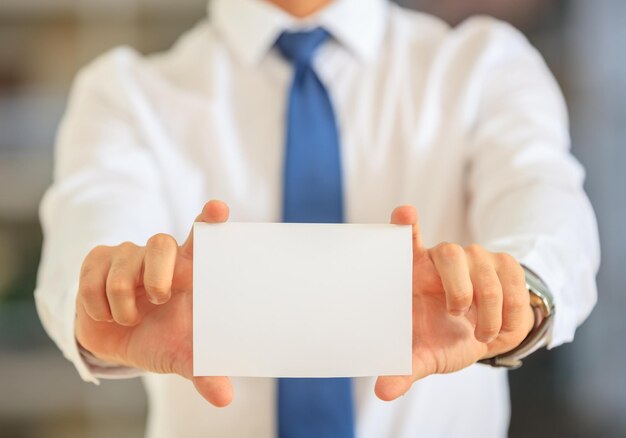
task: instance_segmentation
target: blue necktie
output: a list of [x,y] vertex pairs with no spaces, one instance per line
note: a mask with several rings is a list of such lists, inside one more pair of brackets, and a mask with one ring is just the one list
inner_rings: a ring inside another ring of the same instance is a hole
[[[343,198],[338,131],[329,95],[312,67],[312,61],[315,51],[330,36],[325,30],[318,28],[308,32],[283,33],[277,41],[277,46],[284,58],[292,63],[294,71],[293,80],[288,99],[286,149],[283,188],[283,222],[343,223]],[[278,380],[278,429],[280,438],[352,438],[354,433],[351,380],[347,378],[290,378]]]

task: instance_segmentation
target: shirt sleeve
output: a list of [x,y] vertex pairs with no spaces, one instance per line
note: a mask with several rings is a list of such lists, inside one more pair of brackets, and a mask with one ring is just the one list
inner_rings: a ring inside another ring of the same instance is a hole
[[577,327],[587,318],[595,304],[597,295],[595,278],[599,265],[599,246],[596,220],[590,203],[583,189],[584,170],[570,153],[567,112],[562,94],[549,70],[538,53],[518,31],[505,24],[482,19],[473,25],[481,28],[475,38],[482,47],[471,78],[478,106],[472,112],[477,115],[471,126],[468,164],[469,221],[472,238],[490,250],[510,253],[523,265],[536,272],[549,288],[555,299],[555,321],[547,340],[548,349],[572,340]]
[[83,380],[97,383],[97,377],[135,376],[139,371],[108,366],[88,360],[80,351],[74,335],[75,305],[80,268],[85,255],[96,245],[116,245],[129,240],[141,245],[153,234],[170,229],[170,219],[160,186],[158,169],[147,146],[140,124],[141,109],[134,108],[141,99],[133,81],[132,70],[136,55],[128,49],[117,49],[97,60],[79,74],[73,88],[66,113],[60,127],[56,145],[53,183],[45,195],[40,208],[40,215],[44,236],[43,248],[35,296],[38,313],[46,331],[67,358],[73,362]]

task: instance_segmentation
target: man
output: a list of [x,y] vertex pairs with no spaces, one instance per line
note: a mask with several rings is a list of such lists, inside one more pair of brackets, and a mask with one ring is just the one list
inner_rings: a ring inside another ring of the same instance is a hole
[[[489,18],[474,18],[453,29],[431,16],[404,10],[383,0],[213,0],[208,17],[165,53],[145,58],[128,48],[116,49],[93,62],[78,77],[58,139],[55,182],[42,203],[42,220],[46,238],[36,298],[45,327],[85,380],[142,375],[150,398],[149,437],[346,436],[372,437],[505,436],[510,408],[505,369],[541,346],[553,347],[570,340],[595,303],[599,253],[595,218],[582,188],[583,170],[568,152],[566,111],[558,88],[539,56],[515,29]],[[387,221],[413,225],[413,376],[319,380],[192,377],[191,308],[193,244],[189,230],[197,211],[196,221],[227,221],[230,209],[233,221],[381,223]]]

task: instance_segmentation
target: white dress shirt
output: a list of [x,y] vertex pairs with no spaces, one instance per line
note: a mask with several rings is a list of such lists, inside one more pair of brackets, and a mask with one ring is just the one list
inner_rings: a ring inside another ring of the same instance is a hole
[[[430,15],[409,11],[382,0],[337,0],[307,21],[298,21],[266,2],[254,0],[216,0],[211,2],[209,17],[183,36],[170,51],[146,57],[127,47],[116,48],[90,64],[78,75],[58,137],[54,182],[40,207],[45,239],[36,295],[38,310],[47,331],[86,381],[137,374],[131,370],[88,364],[80,356],[74,336],[74,316],[79,268],[86,253],[97,244],[114,245],[129,240],[142,245],[153,233],[168,232],[182,242],[206,200],[217,198],[230,204],[232,221],[280,222],[286,100],[293,70],[272,45],[282,30],[323,26],[334,36],[317,54],[314,66],[333,99],[340,132],[347,222],[357,223],[387,223],[393,207],[407,203],[417,206],[425,242],[429,247],[443,241],[481,244],[491,250],[508,252],[541,276],[555,296],[556,317],[548,346],[552,347],[572,340],[576,327],[587,317],[596,300],[595,276],[600,258],[594,215],[582,187],[585,172],[570,154],[566,109],[559,89],[538,53],[510,26],[487,17],[473,18],[453,29]],[[500,437],[508,431],[509,405],[506,371],[476,364],[458,373],[426,377],[396,402],[382,402],[373,395],[374,377],[354,379],[357,437]],[[204,401],[189,382],[177,376],[143,374],[150,402],[148,437],[271,437],[276,433],[275,379],[234,378],[235,398],[231,406],[218,410]]]

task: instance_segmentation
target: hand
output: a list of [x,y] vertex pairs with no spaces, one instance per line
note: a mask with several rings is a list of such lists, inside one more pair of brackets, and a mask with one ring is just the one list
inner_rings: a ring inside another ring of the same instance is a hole
[[415,209],[410,206],[397,207],[392,214],[391,222],[395,224],[411,224],[413,228],[413,354],[412,376],[386,376],[378,378],[375,389],[377,396],[383,400],[393,400],[407,392],[414,382],[431,374],[450,373],[460,370],[482,359],[510,351],[520,344],[531,330],[534,323],[534,315],[530,305],[530,297],[525,285],[525,276],[522,267],[512,256],[502,253],[492,253],[475,244],[464,248],[456,244],[442,243],[429,249],[423,247]]
[[[114,364],[124,365],[158,373],[176,373],[192,381],[199,393],[214,406],[225,406],[233,400],[233,390],[228,377],[194,377],[192,369],[192,299],[193,229],[184,244],[180,248],[174,238],[165,234],[158,234],[150,238],[144,248],[128,242],[114,247],[100,246],[93,249],[84,260],[81,272],[76,307],[76,338],[81,345],[97,357]],[[228,207],[223,202],[209,201],[195,221],[216,223],[227,221],[229,212]]]

